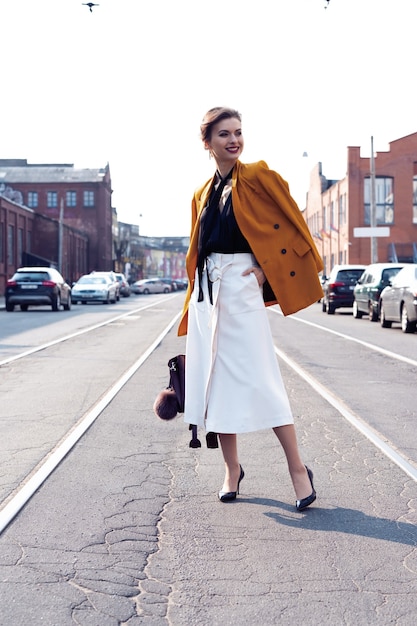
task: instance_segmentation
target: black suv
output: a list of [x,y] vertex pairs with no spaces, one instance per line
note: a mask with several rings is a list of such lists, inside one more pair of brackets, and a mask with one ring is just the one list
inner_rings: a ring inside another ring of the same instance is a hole
[[29,306],[35,306],[50,305],[53,311],[58,311],[61,305],[66,310],[71,309],[71,288],[66,282],[62,276],[56,269],[48,267],[24,267],[18,269],[12,277],[7,281],[5,293],[6,311],[13,312],[15,305],[20,305],[21,311],[27,311]]
[[404,264],[392,263],[376,263],[368,266],[360,278],[353,291],[354,298],[353,307],[353,314],[354,318],[359,319],[364,315],[368,315],[370,321],[374,322],[378,321],[380,314],[379,306],[381,291],[388,285],[390,280],[397,274]]
[[330,314],[334,314],[337,308],[348,307],[353,307],[353,293],[354,287],[366,268],[366,265],[335,265],[331,271],[329,276],[323,286],[322,311]]

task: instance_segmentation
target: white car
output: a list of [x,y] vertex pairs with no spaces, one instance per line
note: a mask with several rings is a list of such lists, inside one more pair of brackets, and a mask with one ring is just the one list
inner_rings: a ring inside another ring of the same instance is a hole
[[104,277],[108,277],[115,283],[116,289],[116,300],[119,301],[120,299],[120,283],[117,278],[116,273],[112,271],[92,271],[91,274],[92,275]]
[[161,280],[156,278],[154,279],[144,279],[137,281],[131,285],[131,289],[133,293],[138,294],[163,293],[167,293],[171,292],[170,286]]
[[105,276],[94,274],[82,275],[79,280],[73,285],[71,292],[72,303],[76,305],[79,301],[83,304],[90,302],[116,303],[117,297],[116,285],[109,276]]

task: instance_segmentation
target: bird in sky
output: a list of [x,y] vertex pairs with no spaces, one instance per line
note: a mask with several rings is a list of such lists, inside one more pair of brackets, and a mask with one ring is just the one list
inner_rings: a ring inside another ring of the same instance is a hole
[[89,3],[81,3],[84,5],[89,7],[90,12],[92,12],[92,7],[94,6],[98,6],[100,5],[92,2],[87,2]]

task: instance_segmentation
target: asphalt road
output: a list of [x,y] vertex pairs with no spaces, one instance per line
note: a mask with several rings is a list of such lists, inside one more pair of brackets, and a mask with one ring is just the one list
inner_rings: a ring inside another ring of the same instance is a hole
[[[283,454],[271,431],[239,436],[241,462],[246,472],[237,501],[223,505],[215,497],[224,477],[220,451],[205,448],[190,449],[188,430],[180,417],[171,423],[160,422],[152,412],[153,399],[168,380],[167,359],[185,349],[185,339],[176,337],[175,326],[99,414],[90,427],[0,535],[0,625],[160,626],[289,625],[414,625],[417,619],[416,478],[386,454],[391,449],[399,453],[406,466],[417,469],[415,387],[417,335],[404,336],[399,329],[384,329],[343,312],[327,317],[318,305],[285,320],[276,309],[269,312],[277,352],[293,410],[303,458],[314,471],[318,500],[306,511],[298,514]],[[113,322],[0,367],[1,395],[0,491],[3,501],[11,498],[29,473],[136,362],[181,308],[182,294],[171,298],[149,297],[154,306],[138,311],[144,300],[129,298],[110,308],[79,307],[65,316],[0,312],[0,362],[47,340],[129,313]],[[358,429],[358,423],[367,427],[376,440]],[[386,444],[386,450],[374,444],[377,440]]]

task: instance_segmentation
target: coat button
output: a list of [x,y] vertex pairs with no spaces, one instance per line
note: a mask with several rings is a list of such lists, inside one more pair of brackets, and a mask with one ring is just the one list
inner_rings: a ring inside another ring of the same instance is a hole
[[296,275],[296,272],[295,271],[291,271],[290,273],[290,277],[291,275],[292,277]]
[[287,251],[285,248],[281,250],[282,255],[283,254],[286,254],[287,252]]
[[280,227],[280,225],[278,224],[274,224],[274,229],[279,229]]

